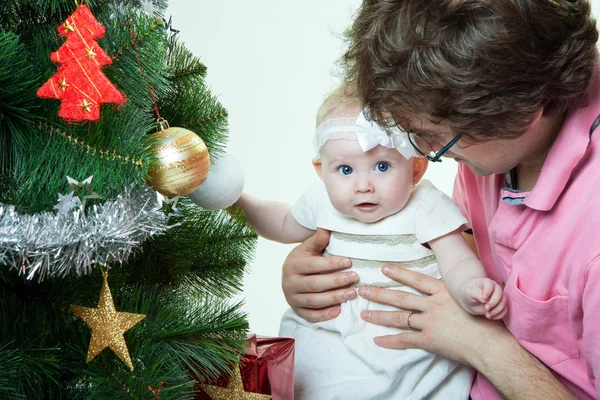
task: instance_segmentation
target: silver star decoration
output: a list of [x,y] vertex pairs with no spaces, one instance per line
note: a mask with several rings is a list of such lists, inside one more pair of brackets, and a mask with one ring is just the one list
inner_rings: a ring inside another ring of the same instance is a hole
[[74,208],[80,207],[81,203],[80,199],[76,196],[74,198],[74,192],[70,192],[69,194],[65,195],[58,193],[58,203],[54,207],[54,209],[58,210],[58,213],[66,217],[70,211]]
[[83,201],[80,200],[81,202],[80,210],[83,212],[85,209],[86,203],[88,199],[101,199],[102,197],[97,193],[93,191],[90,187],[93,177],[94,176],[90,176],[84,180],[80,182],[68,176],[66,176],[68,182],[72,192],[75,192],[76,187],[83,187],[90,194],[83,196]]
[[[157,192],[157,199],[158,205],[156,210],[163,210],[167,216],[167,221],[169,221],[172,216],[182,217],[183,215],[177,208],[177,204],[181,196],[176,196],[172,198],[169,198]],[[170,207],[163,207],[166,205],[170,205]]]

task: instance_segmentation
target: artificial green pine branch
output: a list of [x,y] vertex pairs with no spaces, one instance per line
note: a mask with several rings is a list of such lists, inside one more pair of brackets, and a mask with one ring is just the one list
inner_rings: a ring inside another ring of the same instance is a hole
[[171,126],[181,126],[194,132],[200,136],[210,150],[211,160],[218,158],[224,151],[228,132],[227,112],[214,95],[213,97],[205,83],[196,79],[191,79],[184,82],[178,82],[170,86],[166,92],[159,93],[159,107],[165,115],[169,115],[169,122]]
[[[13,204],[17,190],[17,186],[13,177],[10,171],[6,173],[0,173],[0,203]],[[2,276],[0,273],[0,278]],[[1,269],[1,263],[0,266]]]
[[207,69],[205,65],[190,51],[181,43],[174,39],[172,43],[172,46],[168,56],[168,64],[171,68],[172,77],[170,79],[174,81],[184,80],[188,78],[205,78]]
[[14,386],[14,382],[12,378],[14,376],[18,373],[20,369],[19,356],[16,354],[18,350],[14,349],[7,349],[7,344],[0,348],[0,365],[3,365],[0,369],[0,398],[25,399],[25,396],[19,394],[19,390]]
[[[198,134],[205,142],[211,153],[211,161],[216,159],[223,153],[228,132],[227,111],[211,93],[204,80],[206,69],[199,59],[191,54],[180,42],[175,41],[168,57],[168,62],[171,84],[159,93],[159,105],[170,117],[171,126],[181,126]],[[188,107],[181,107],[184,103]]]
[[[117,310],[134,310],[147,315],[146,319],[124,334],[136,368],[133,373],[109,350],[102,351],[90,364],[84,364],[89,342],[90,332],[85,324],[68,311],[68,305],[74,303],[89,307],[96,307],[99,288],[97,276],[66,282],[56,279],[57,285],[45,284],[39,293],[31,283],[26,291],[22,286],[18,297],[0,288],[0,316],[4,322],[0,330],[0,341],[9,343],[2,350],[0,358],[13,359],[14,369],[3,372],[12,383],[14,390],[30,399],[39,396],[29,384],[34,381],[37,387],[44,386],[47,393],[53,396],[78,397],[82,393],[93,394],[90,398],[104,398],[100,394],[111,393],[118,398],[127,398],[132,394],[146,393],[147,385],[165,381],[175,395],[174,385],[178,387],[179,395],[189,393],[193,385],[189,374],[190,370],[203,379],[214,378],[236,361],[242,348],[241,343],[246,334],[247,326],[239,304],[231,306],[222,301],[216,301],[208,293],[189,288],[177,288],[166,286],[148,286],[143,284],[123,285],[124,269],[114,269],[108,277]],[[47,343],[55,343],[55,348],[47,348]]]
[[[133,107],[126,105],[119,110],[111,110],[110,106],[104,107],[101,119],[102,123],[89,127],[92,135],[86,134],[86,126],[68,125],[62,128],[43,125],[30,140],[29,146],[25,150],[23,156],[18,159],[15,176],[19,187],[16,202],[23,208],[32,212],[52,209],[57,200],[57,193],[67,194],[70,190],[66,176],[70,176],[80,181],[90,176],[94,176],[91,188],[106,199],[112,199],[130,185],[143,185],[146,170],[148,155],[144,140],[147,131],[153,124]],[[82,146],[73,146],[73,140],[67,140],[60,132],[68,134],[97,150],[83,151]],[[141,165],[123,162],[119,156],[142,161]],[[99,151],[110,151],[111,156],[103,156]],[[35,153],[36,157],[24,156]],[[122,140],[117,140],[120,135]]]
[[0,137],[0,174],[4,174],[11,170],[15,159],[18,153],[18,148],[22,148],[28,137],[35,132],[32,121],[35,117],[31,112],[37,112],[36,106],[38,102],[35,93],[38,83],[24,47],[17,36],[13,33],[0,31],[0,89]]
[[167,80],[169,74],[166,67],[166,54],[167,50],[165,26],[162,21],[152,16],[129,13],[111,20],[107,25],[107,33],[100,43],[107,52],[113,56],[113,63],[105,69],[105,74],[114,84],[128,96],[128,101],[151,112],[155,120],[153,104],[149,90],[160,90],[169,84]]
[[173,217],[171,222],[180,224],[147,243],[144,251],[132,265],[133,275],[137,280],[141,277],[151,282],[175,285],[186,283],[221,298],[227,298],[240,290],[245,264],[252,257],[258,236],[243,218],[231,216],[224,211],[212,211],[199,208],[186,198],[181,198],[177,207],[183,213],[183,218]]
[[[87,365],[86,360],[91,330],[68,309],[73,304],[96,308],[102,280],[97,267],[88,275],[26,281],[12,266],[0,263],[0,397],[65,399],[152,398],[148,386],[158,387],[162,381],[161,399],[192,398],[197,382],[216,377],[238,361],[248,326],[239,304],[231,305],[229,298],[240,290],[245,264],[251,257],[257,236],[240,216],[200,209],[183,197],[178,205],[184,217],[172,217],[171,222],[181,224],[139,247],[137,256],[110,267],[109,282],[117,310],[148,315],[124,335],[136,369],[132,373],[111,350],[105,350]],[[123,107],[103,106],[99,123],[70,124],[57,117],[60,101],[38,99],[34,93],[59,68],[48,57],[65,41],[57,36],[57,28],[76,8],[74,0],[6,0],[0,8],[0,114],[0,142],[0,202],[16,205],[20,212],[52,211],[58,194],[70,191],[65,175],[81,180],[93,174],[92,189],[104,196],[98,203],[116,198],[127,187],[145,185],[144,176],[151,156],[146,139],[155,129],[156,111],[149,91],[154,90],[160,113],[173,126],[187,127],[205,140],[213,160],[221,154],[227,140],[227,112],[205,85],[205,66],[180,43],[169,43],[165,26],[153,15],[134,12],[142,6],[139,0],[85,0],[107,31],[98,44],[115,59],[102,70],[129,99]],[[156,0],[164,8],[164,0]]]

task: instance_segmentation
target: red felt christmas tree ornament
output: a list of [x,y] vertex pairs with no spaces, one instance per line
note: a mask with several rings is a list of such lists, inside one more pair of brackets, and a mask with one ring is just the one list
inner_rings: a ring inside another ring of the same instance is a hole
[[86,5],[81,5],[58,29],[60,36],[65,37],[66,41],[58,50],[50,55],[51,59],[60,65],[58,71],[37,91],[38,97],[60,99],[61,105],[59,112],[60,117],[72,122],[89,120],[94,121],[100,120],[100,107],[102,103],[115,103],[121,105],[125,102],[125,97],[109,80],[102,72],[102,67],[112,63],[111,59],[95,41],[104,36],[105,29],[96,19]]

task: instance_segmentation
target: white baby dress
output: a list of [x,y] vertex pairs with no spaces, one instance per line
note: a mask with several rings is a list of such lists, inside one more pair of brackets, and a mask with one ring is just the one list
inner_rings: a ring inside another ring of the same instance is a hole
[[[295,400],[390,400],[394,399],[411,400],[422,399],[459,400],[468,398],[473,376],[472,370],[452,361],[419,349],[385,349],[374,344],[373,337],[398,333],[402,330],[367,323],[360,318],[361,310],[396,310],[392,307],[371,302],[359,296],[342,304],[340,316],[332,320],[319,323],[310,323],[299,317],[290,309],[283,315],[279,335],[295,338]],[[311,187],[292,208],[292,215],[299,224],[314,230],[318,227],[333,231],[325,254],[346,256],[352,259],[352,266],[349,270],[358,273],[360,280],[356,286],[369,285],[421,294],[388,278],[380,270],[384,262],[396,264],[440,279],[434,253],[421,244],[454,231],[467,222],[451,199],[427,181],[422,181],[413,191],[407,204],[401,211],[378,222],[367,224],[341,214],[331,205],[324,185],[320,182]]]

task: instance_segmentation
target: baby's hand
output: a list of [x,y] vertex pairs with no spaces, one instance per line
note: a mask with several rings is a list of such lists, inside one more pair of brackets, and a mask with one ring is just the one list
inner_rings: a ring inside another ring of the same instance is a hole
[[471,281],[465,285],[463,292],[464,300],[469,312],[475,315],[484,315],[489,319],[497,320],[501,319],[506,315],[507,309],[502,287],[494,281],[488,278],[478,278]]

